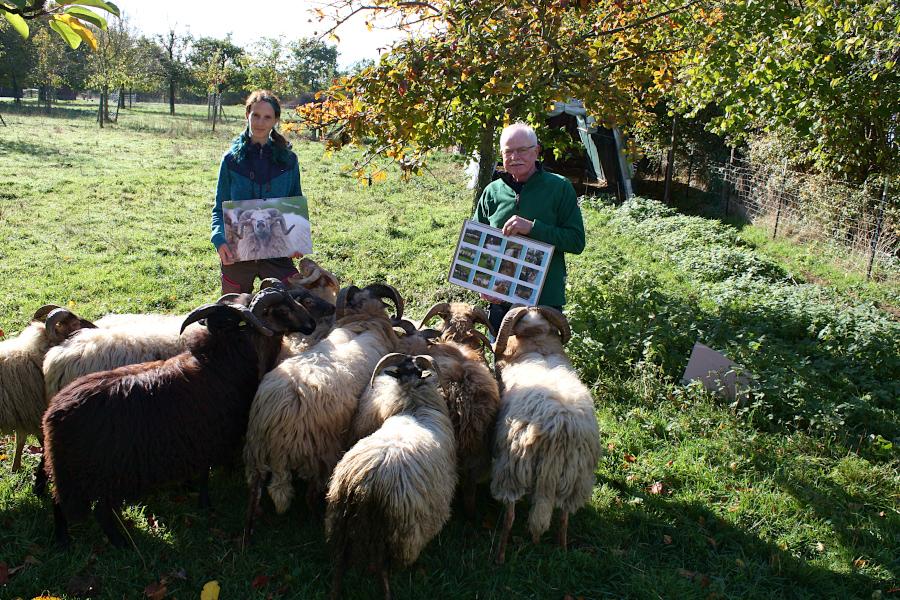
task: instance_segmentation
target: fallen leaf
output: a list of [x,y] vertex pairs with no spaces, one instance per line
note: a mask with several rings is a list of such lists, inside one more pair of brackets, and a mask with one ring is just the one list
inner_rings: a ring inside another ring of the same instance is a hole
[[4,562],[0,562],[0,585],[6,585],[9,581],[9,572],[8,565]]
[[61,600],[61,598],[55,596],[45,595],[41,594],[43,595],[36,597],[32,598],[32,600]]
[[81,597],[86,596],[97,597],[100,593],[100,583],[99,579],[91,575],[75,575],[69,581],[66,586],[66,592],[68,595]]
[[669,534],[668,536],[667,534],[663,536],[663,543],[667,545],[671,545],[673,543],[673,539]]
[[609,442],[607,446],[608,450],[611,451],[616,447],[616,444],[612,442]]
[[669,467],[673,466],[674,462],[673,460],[669,460],[668,462],[667,460],[666,466],[670,466]]
[[8,460],[8,455],[6,454],[0,454],[0,461],[3,461]]
[[200,596],[200,600],[218,600],[219,597],[220,587],[216,580],[213,580],[206,583],[203,587]]
[[665,485],[661,482],[655,482],[647,489],[651,495],[661,495],[667,492]]
[[633,463],[636,461],[636,457],[632,454],[626,453],[624,456],[624,460],[628,463]]
[[825,551],[825,547],[823,543],[821,542],[817,542],[816,547],[816,551],[820,553],[821,553]]
[[30,455],[39,455],[43,453],[42,447],[35,445],[27,445],[24,450],[24,453]]
[[867,566],[869,561],[865,559],[861,558],[857,559],[853,561],[853,566],[857,568],[863,568]]
[[4,337],[5,335],[5,334],[1,328],[0,330],[0,337]]
[[160,582],[156,582],[146,586],[144,589],[144,595],[151,600],[162,600],[168,592],[166,585]]
[[263,575],[259,575],[253,579],[251,583],[251,587],[255,590],[259,589],[263,587],[267,586],[270,580],[269,576]]
[[717,543],[715,539],[711,537],[706,537],[706,539],[708,543],[712,548],[716,549],[717,547]]

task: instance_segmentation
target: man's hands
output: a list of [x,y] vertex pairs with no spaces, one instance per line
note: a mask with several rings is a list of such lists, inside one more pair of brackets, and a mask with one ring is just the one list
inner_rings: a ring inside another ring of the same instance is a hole
[[218,246],[217,251],[219,256],[222,264],[227,266],[235,263],[235,257],[233,253],[227,243]]
[[502,228],[502,232],[504,236],[520,235],[528,235],[531,231],[533,227],[533,222],[517,215],[509,218]]

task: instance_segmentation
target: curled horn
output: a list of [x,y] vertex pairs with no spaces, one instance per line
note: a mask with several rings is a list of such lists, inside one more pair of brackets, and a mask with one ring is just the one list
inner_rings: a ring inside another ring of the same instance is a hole
[[290,280],[290,283],[294,286],[302,286],[304,287],[317,281],[322,275],[321,269],[317,266],[314,266],[309,269],[310,273],[306,276],[298,275],[293,276]]
[[336,311],[335,316],[338,319],[344,316],[344,314],[347,305],[360,290],[357,286],[352,285],[341,289],[338,294],[335,304]]
[[435,304],[430,308],[421,322],[420,326],[424,327],[427,323],[436,316],[440,315],[443,320],[444,328],[446,328],[450,314],[450,304],[446,302],[441,302]]
[[388,298],[394,302],[396,310],[396,314],[391,318],[394,320],[399,320],[403,317],[404,302],[398,291],[394,287],[387,284],[378,283],[374,284],[370,284],[364,288],[379,296],[378,297],[383,299]]
[[283,233],[286,236],[294,229],[296,225],[293,225],[289,228],[286,227],[286,223],[285,219],[283,215],[279,215],[274,219],[274,223],[280,225]]
[[484,348],[491,350],[491,352],[495,352],[488,337],[481,332],[477,330],[473,330],[469,336],[474,338],[480,342]]
[[417,368],[423,371],[426,370],[430,370],[437,376],[439,376],[439,372],[436,364],[432,357],[428,355],[417,355],[412,359]]
[[412,322],[406,319],[399,319],[393,323],[393,327],[398,327],[403,330],[406,336],[416,335],[418,331]]
[[528,307],[520,306],[510,310],[504,317],[499,330],[493,350],[496,358],[502,358],[505,351],[508,338],[511,334],[515,325],[528,311]]
[[280,280],[274,277],[270,277],[261,280],[260,285],[260,291],[270,288],[275,288],[283,291],[286,287],[284,283]]
[[235,293],[230,293],[220,296],[216,301],[217,304],[232,303],[248,305],[251,297],[249,294]]
[[258,292],[251,302],[249,308],[252,313],[256,315],[263,310],[269,307],[282,302],[288,297],[293,304],[297,304],[293,297],[285,291],[283,286],[275,286],[273,285]]
[[401,353],[389,353],[380,359],[375,368],[370,379],[370,387],[373,387],[375,379],[381,371],[391,366],[394,366],[400,364],[406,360],[407,356]]
[[32,318],[33,322],[34,321],[44,322],[48,314],[54,310],[61,308],[57,305],[53,304],[48,304],[44,305],[37,309]]
[[247,306],[236,304],[223,304],[214,303],[203,305],[195,309],[187,315],[181,327],[180,333],[184,332],[188,325],[214,315],[230,316],[239,318],[252,326],[260,333],[267,336],[273,335],[273,332],[260,321],[250,310]]
[[491,324],[489,316],[481,307],[474,306],[472,310],[476,323],[481,323],[486,326],[491,335],[496,336],[496,332],[494,326]]
[[546,306],[538,306],[537,309],[542,316],[552,325],[557,328],[560,334],[562,344],[565,345],[571,337],[571,328],[565,316],[559,311],[553,308]]

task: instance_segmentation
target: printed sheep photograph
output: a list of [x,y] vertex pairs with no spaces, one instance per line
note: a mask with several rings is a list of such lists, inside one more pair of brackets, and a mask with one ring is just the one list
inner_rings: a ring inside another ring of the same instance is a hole
[[307,254],[312,252],[311,228],[308,216],[308,207],[304,197],[264,200],[230,201],[224,203],[223,210],[226,227],[226,239],[231,238],[237,242],[230,242],[238,262]]
[[253,3],[162,0],[0,0],[0,600],[900,600],[900,47],[900,4],[895,0],[745,2],[620,0]]

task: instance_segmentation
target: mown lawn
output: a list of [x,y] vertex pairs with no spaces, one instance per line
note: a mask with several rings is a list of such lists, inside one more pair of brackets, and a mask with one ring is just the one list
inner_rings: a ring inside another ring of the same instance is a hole
[[[842,279],[808,283],[773,251],[760,252],[747,234],[704,218],[678,216],[644,200],[619,209],[590,199],[583,204],[589,248],[570,262],[569,314],[575,334],[568,350],[595,398],[605,453],[598,465],[594,499],[571,520],[569,552],[556,550],[548,534],[539,546],[529,543],[522,505],[504,567],[489,562],[499,529],[500,508],[482,491],[479,518],[471,524],[456,514],[413,567],[393,576],[397,598],[888,598],[900,593],[900,418],[900,326],[872,302],[888,297],[896,281],[876,282],[863,293],[848,293]],[[89,319],[111,312],[185,312],[218,296],[217,258],[209,242],[209,212],[219,158],[238,127],[234,117],[211,134],[202,118],[206,107],[181,107],[173,120],[162,105],[139,105],[123,112],[118,123],[99,131],[89,105],[64,103],[49,116],[0,104],[7,126],[0,131],[0,329],[14,336],[41,303],[66,304]],[[0,438],[0,562],[15,572],[6,581],[0,564],[0,598],[33,598],[44,593],[62,598],[141,598],[163,583],[167,598],[197,598],[206,581],[218,580],[222,598],[323,598],[329,593],[330,569],[321,523],[297,503],[285,517],[276,516],[268,502],[252,548],[239,547],[247,491],[239,470],[213,472],[213,512],[196,509],[196,495],[179,488],[165,490],[126,511],[136,550],[111,549],[93,521],[73,527],[74,546],[65,554],[53,548],[50,505],[30,494],[31,473],[10,474],[12,436]],[[472,206],[459,158],[437,156],[430,173],[405,183],[392,171],[386,183],[363,187],[346,171],[353,154],[323,155],[322,146],[296,139],[304,191],[310,200],[315,258],[348,283],[389,282],[409,300],[408,313],[417,317],[435,300],[475,298],[445,281],[459,227]],[[694,340],[715,346],[748,368],[755,380],[752,403],[736,409],[678,382]],[[380,598],[374,577],[359,571],[345,582],[346,598]],[[32,469],[39,457],[29,453],[25,463]]]

